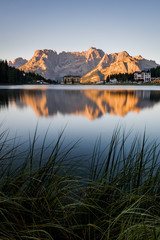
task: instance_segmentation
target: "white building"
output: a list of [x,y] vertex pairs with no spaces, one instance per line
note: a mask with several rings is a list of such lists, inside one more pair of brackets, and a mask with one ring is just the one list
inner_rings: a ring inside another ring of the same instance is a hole
[[117,79],[115,78],[113,79],[108,80],[110,81],[110,83],[116,84],[117,83]]
[[136,81],[151,82],[151,72],[149,71],[143,71],[139,72],[135,72],[134,75],[134,80]]

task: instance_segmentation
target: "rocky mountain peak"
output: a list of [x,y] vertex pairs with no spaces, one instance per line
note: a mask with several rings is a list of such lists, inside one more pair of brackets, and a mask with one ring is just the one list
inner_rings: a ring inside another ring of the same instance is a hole
[[64,76],[67,75],[77,75],[82,76],[96,67],[104,55],[104,53],[102,50],[91,47],[88,51],[80,52],[62,52],[58,54],[57,53],[56,51],[48,50],[47,49],[34,51],[35,52],[32,58],[23,66],[20,69],[27,72],[28,71],[32,71],[37,73],[40,74],[46,78],[62,81]]
[[11,61],[8,62],[8,65],[12,67],[18,68],[22,66],[28,62],[29,61],[20,57],[13,60],[13,62]]
[[102,59],[105,54],[101,49],[97,49],[93,47],[90,47],[88,51],[85,52],[85,54],[88,62],[89,61],[95,59],[97,59],[98,60],[97,65],[101,59]]
[[92,52],[98,49],[96,49],[96,48],[91,46],[88,50],[88,52]]
[[140,55],[137,56],[133,57],[140,60],[141,60],[144,58]]
[[108,75],[120,73],[132,73],[136,71],[153,68],[159,66],[153,61],[142,58],[142,56],[133,57],[129,55],[126,51],[115,53],[107,54],[102,50],[94,47],[90,47],[87,51],[77,52],[64,52],[58,53],[55,51],[49,49],[37,50],[29,61],[19,58],[12,62],[8,63],[26,72],[31,71],[40,74],[47,79],[51,79],[55,80],[62,81],[65,75],[77,75],[82,77],[82,82],[88,82],[86,81],[92,82],[92,77],[94,82],[98,81],[101,79],[105,79]]
[[148,60],[143,58],[142,56],[134,57],[130,56],[126,51],[121,51],[123,52],[108,54],[110,55],[106,54],[104,56],[95,69],[88,73],[84,76],[81,79],[81,83],[94,82],[101,81],[99,80],[104,80],[110,75],[122,73],[122,74],[127,73],[133,73],[137,71],[147,70],[153,68],[155,68],[159,65],[154,61]]
[[117,53],[118,59],[116,60],[120,61],[125,58],[127,57],[131,57],[130,56],[126,51],[122,51],[122,52]]

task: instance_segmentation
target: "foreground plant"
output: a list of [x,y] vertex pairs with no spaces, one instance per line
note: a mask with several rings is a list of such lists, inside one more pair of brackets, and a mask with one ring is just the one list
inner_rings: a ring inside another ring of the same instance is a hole
[[[45,146],[46,135],[39,151],[37,153],[36,144],[36,140],[37,130],[36,130],[29,150],[20,153],[15,139],[9,141],[6,132],[0,135],[0,201],[0,239],[69,239],[73,240],[84,239],[98,239],[102,240],[113,239],[159,239],[160,235],[160,187],[159,164],[159,146],[155,143],[149,143],[146,138],[145,133],[142,139],[136,137],[129,145],[129,135],[121,133],[120,129],[116,129],[105,150],[101,150],[100,139],[95,145],[92,156],[90,158],[90,171],[81,168],[81,163],[87,159],[79,159],[71,154],[74,146],[63,147],[63,140],[61,135],[50,152],[45,160],[47,146]],[[22,164],[14,164],[17,160]]]

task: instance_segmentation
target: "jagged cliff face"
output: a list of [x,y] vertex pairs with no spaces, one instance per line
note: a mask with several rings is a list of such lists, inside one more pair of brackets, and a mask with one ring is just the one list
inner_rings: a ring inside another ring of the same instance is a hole
[[140,56],[132,57],[125,51],[119,53],[105,54],[102,50],[91,47],[88,51],[78,52],[62,52],[58,54],[56,51],[44,49],[45,50],[37,50],[29,61],[21,58],[16,59],[8,64],[26,72],[30,71],[37,73],[41,75],[47,79],[57,80],[62,81],[63,77],[66,75],[82,76],[81,83],[96,82],[101,80],[105,80],[108,75],[122,73],[132,73],[136,71],[139,71],[159,66],[153,61],[145,59]]
[[12,61],[14,62],[10,61],[9,60],[8,65],[12,67],[18,68],[22,66],[28,62],[27,60],[20,57],[21,58],[17,58],[14,60]]
[[91,48],[87,51],[81,52],[64,52],[57,54],[57,52],[55,51],[44,49],[46,50],[37,50],[34,55],[26,64],[19,68],[22,70],[26,72],[31,71],[40,74],[44,77],[48,79],[62,80],[64,75],[77,75],[82,76],[96,67],[105,54],[102,50]]
[[124,51],[124,52],[109,54],[105,54],[100,62],[95,69],[94,69],[85,75],[81,78],[81,83],[96,82],[101,80],[105,80],[107,77],[113,74],[126,73],[133,73],[137,71],[146,70],[153,68],[156,68],[158,65],[155,61],[149,60],[142,58],[142,56],[131,57],[128,53]]

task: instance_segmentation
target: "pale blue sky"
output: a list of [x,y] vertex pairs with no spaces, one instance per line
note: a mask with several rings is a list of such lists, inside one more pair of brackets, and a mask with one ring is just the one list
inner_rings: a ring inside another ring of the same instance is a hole
[[117,52],[126,50],[130,55],[134,56],[139,54],[148,59],[153,59],[160,64],[160,0],[80,0],[0,0],[0,18],[1,22],[0,27],[0,59],[12,60],[20,56],[27,59],[31,58],[35,50],[40,49],[52,49],[58,52],[65,51],[80,51],[87,50],[92,46],[99,48],[108,53]]

